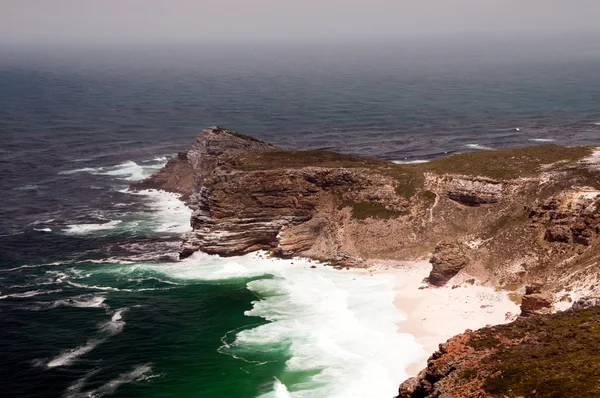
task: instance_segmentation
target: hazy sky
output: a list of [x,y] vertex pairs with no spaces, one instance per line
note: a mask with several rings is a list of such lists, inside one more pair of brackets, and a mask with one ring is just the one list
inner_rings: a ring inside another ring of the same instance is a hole
[[427,36],[498,34],[526,32],[530,34],[596,32],[600,35],[600,1],[596,0],[319,0],[0,0],[0,41],[11,43],[35,42],[44,43],[94,42],[98,43],[195,41],[201,42],[244,41],[264,42],[269,41],[364,40],[381,38],[398,39]]

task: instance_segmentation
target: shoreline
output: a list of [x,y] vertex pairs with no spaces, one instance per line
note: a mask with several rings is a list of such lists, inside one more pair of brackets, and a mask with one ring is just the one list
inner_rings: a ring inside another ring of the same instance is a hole
[[431,264],[425,260],[419,261],[395,263],[387,262],[373,265],[368,269],[372,273],[392,273],[396,275],[396,294],[394,300],[395,307],[405,315],[406,319],[397,323],[397,333],[412,335],[417,343],[421,345],[426,355],[408,365],[404,371],[410,378],[426,367],[427,359],[437,350],[439,345],[468,329],[474,330],[487,326],[512,322],[520,312],[519,306],[510,300],[507,291],[497,291],[493,288],[463,281],[450,282],[445,287],[433,287],[422,281],[431,271]]

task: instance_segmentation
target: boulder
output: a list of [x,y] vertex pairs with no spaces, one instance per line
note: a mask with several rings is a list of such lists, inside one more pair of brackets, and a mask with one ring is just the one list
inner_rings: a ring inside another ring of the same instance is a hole
[[554,225],[547,228],[545,232],[544,239],[549,242],[555,242],[570,243],[572,239],[572,231],[568,226],[564,225]]
[[581,310],[600,305],[600,297],[585,296],[576,301],[572,306],[573,311],[574,310]]
[[467,253],[467,247],[461,243],[457,242],[442,242],[437,245],[430,261],[433,267],[428,278],[429,283],[436,286],[443,286],[470,262]]
[[553,300],[553,296],[551,293],[543,291],[541,285],[532,285],[526,287],[526,294],[522,297],[521,308],[521,317],[527,317],[539,314],[549,314],[552,312]]

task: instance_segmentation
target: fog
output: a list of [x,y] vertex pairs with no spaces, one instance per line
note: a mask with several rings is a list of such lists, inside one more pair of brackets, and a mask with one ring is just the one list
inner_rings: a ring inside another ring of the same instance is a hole
[[268,43],[365,41],[382,39],[412,41],[424,38],[475,37],[543,37],[585,34],[600,36],[600,3],[596,0],[444,0],[409,1],[403,0],[165,0],[121,0],[117,1],[67,0],[0,0],[0,44],[107,44],[138,43]]

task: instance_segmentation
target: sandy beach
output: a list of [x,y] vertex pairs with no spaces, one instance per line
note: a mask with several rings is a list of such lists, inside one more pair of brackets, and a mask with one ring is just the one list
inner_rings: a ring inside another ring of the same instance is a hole
[[422,281],[430,273],[431,265],[426,261],[390,264],[378,264],[370,269],[374,272],[391,272],[396,275],[397,283],[394,305],[407,316],[405,320],[398,323],[398,332],[411,334],[423,347],[426,355],[410,365],[405,371],[410,377],[414,376],[426,366],[427,358],[438,349],[438,345],[451,337],[468,329],[478,329],[482,327],[510,322],[520,311],[519,306],[510,300],[506,291],[497,291],[493,288],[479,285],[457,275],[456,282],[451,280],[444,288],[432,287]]

